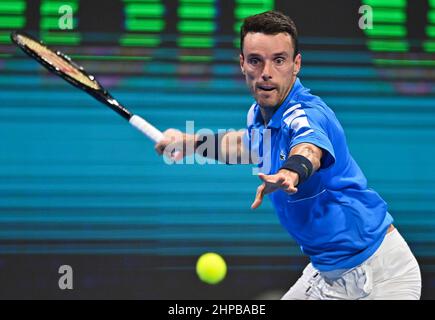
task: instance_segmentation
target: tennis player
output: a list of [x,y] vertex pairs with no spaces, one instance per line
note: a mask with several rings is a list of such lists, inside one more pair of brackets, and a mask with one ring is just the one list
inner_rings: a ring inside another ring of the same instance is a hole
[[[241,28],[241,44],[240,67],[255,100],[247,115],[247,129],[242,132],[232,132],[207,136],[189,135],[171,128],[163,133],[165,138],[155,146],[158,153],[170,155],[173,148],[183,150],[182,157],[199,150],[201,154],[230,164],[233,158],[237,164],[248,152],[262,156],[259,177],[263,183],[258,187],[252,209],[259,207],[267,193],[272,202],[281,223],[311,261],[303,271],[302,275],[282,299],[419,299],[421,292],[421,277],[418,263],[407,244],[393,224],[393,219],[387,210],[387,203],[373,190],[368,188],[366,178],[349,152],[343,130],[333,111],[318,97],[305,88],[297,76],[301,67],[301,55],[298,49],[298,40],[296,27],[290,18],[278,11],[270,11],[246,18]],[[268,153],[264,145],[267,131],[270,138]],[[189,152],[186,146],[190,144],[196,146]],[[264,166],[266,157],[270,160],[270,165]],[[204,150],[203,143],[208,143],[209,147]]]

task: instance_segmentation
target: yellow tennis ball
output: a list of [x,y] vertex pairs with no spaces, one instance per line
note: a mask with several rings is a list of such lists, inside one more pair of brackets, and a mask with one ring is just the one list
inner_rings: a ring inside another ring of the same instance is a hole
[[219,255],[215,253],[206,253],[200,256],[200,257],[197,261],[196,267],[196,271],[199,278],[203,281],[209,284],[217,284],[225,278],[227,272],[227,268],[225,260]]

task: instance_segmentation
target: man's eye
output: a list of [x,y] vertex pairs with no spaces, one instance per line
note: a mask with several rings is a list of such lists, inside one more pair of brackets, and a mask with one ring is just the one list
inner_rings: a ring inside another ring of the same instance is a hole
[[279,65],[284,63],[285,61],[285,59],[283,58],[276,58],[275,60],[276,64],[278,64]]
[[260,62],[259,59],[255,58],[251,58],[249,61],[250,64],[255,65],[256,65]]

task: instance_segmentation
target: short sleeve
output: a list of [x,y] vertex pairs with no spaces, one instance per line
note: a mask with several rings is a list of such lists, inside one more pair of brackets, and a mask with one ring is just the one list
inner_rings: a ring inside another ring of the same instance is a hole
[[249,151],[250,149],[250,136],[249,131],[250,130],[246,129],[245,128],[242,140],[242,144],[245,150]]
[[252,104],[247,114],[247,120],[246,129],[243,135],[242,143],[247,150],[251,150],[251,142],[252,138],[251,137],[252,129],[254,125],[255,111],[256,103]]
[[301,104],[297,104],[288,109],[288,110],[282,119],[289,128],[290,139],[290,149],[301,143],[310,143],[317,146],[323,150],[323,154],[321,162],[321,169],[326,169],[332,166],[335,162],[335,154],[333,145],[326,129],[328,120],[321,110]]

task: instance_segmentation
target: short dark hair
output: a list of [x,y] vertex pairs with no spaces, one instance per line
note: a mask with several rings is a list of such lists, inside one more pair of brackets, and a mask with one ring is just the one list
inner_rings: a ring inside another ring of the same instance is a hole
[[247,33],[252,32],[257,33],[262,33],[270,35],[274,35],[283,32],[288,33],[291,37],[293,41],[294,51],[294,59],[299,52],[297,30],[293,21],[286,15],[281,12],[272,10],[258,14],[250,16],[245,19],[244,20],[240,30],[240,49],[243,56],[243,47],[244,39]]

